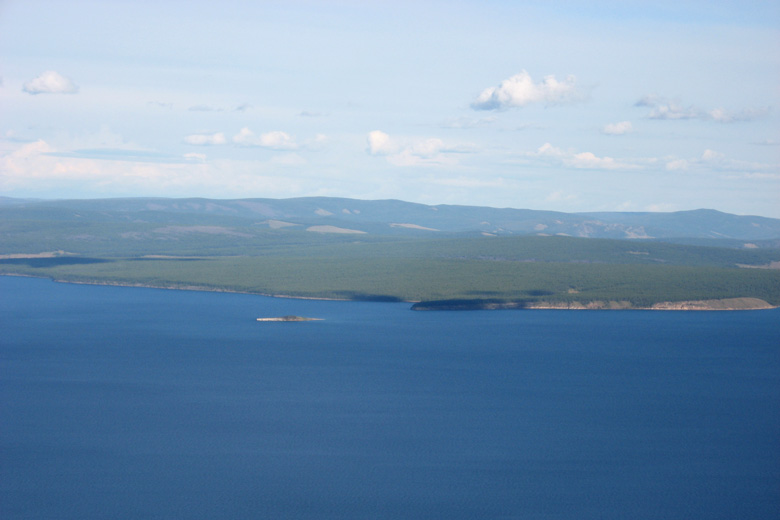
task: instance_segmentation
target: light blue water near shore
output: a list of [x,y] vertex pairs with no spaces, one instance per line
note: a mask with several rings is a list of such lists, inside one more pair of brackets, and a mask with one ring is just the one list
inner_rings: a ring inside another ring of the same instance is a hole
[[[0,516],[4,519],[340,518],[699,519],[776,519],[780,510],[780,312],[521,311],[411,312],[406,304],[335,302],[275,299],[247,295],[59,284],[39,279],[0,277]],[[325,322],[257,323],[254,318],[287,314],[325,318]]]

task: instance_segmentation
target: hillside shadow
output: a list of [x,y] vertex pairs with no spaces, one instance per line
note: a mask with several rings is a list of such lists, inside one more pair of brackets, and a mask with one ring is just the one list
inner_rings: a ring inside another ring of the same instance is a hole
[[341,298],[353,301],[376,302],[389,302],[393,303],[404,302],[401,298],[389,295],[363,293],[355,291],[334,291],[334,294]]
[[91,264],[106,263],[113,262],[113,260],[85,257],[48,257],[44,258],[10,258],[0,259],[0,264],[13,265],[23,265],[34,268],[48,268],[62,266]]

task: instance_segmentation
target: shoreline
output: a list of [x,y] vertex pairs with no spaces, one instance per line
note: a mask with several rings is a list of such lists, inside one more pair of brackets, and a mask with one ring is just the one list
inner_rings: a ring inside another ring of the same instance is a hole
[[[52,282],[70,284],[121,287],[142,288],[168,290],[211,292],[234,294],[243,294],[274,298],[298,299],[303,300],[338,301],[357,301],[343,298],[337,298],[289,295],[233,290],[229,289],[195,285],[155,285],[136,282],[94,281],[71,280],[55,278],[48,276],[38,276],[29,274],[17,273],[0,273],[0,276],[5,276],[22,277],[51,280]],[[416,303],[413,301],[409,301],[405,303]]]
[[[663,311],[740,311],[776,309],[780,307],[757,298],[749,297],[719,299],[672,301],[658,302],[649,307],[636,307],[627,301],[553,302],[538,301],[530,302],[463,301],[451,300],[440,302],[434,301],[428,302],[412,300],[403,300],[395,303],[412,303],[411,310],[420,311],[508,310],[640,310]],[[333,301],[359,301],[371,304],[372,300],[358,300],[339,298],[286,295],[233,290],[228,289],[194,285],[154,285],[141,283],[106,281],[87,281],[58,279],[47,276],[38,276],[20,273],[0,273],[0,276],[10,276],[48,279],[56,283],[103,286],[144,288],[168,290],[211,292],[252,295],[265,297],[306,300]]]

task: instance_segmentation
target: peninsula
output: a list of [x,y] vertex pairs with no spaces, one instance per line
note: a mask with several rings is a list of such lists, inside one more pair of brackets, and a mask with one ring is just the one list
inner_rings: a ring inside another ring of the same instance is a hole
[[[368,201],[319,197],[284,200],[266,199],[223,200],[209,199],[109,199],[54,201],[0,200],[0,275],[39,276],[67,282],[233,292],[296,298],[409,303],[417,310],[520,309],[612,309],[725,310],[770,308],[780,305],[780,219],[732,215],[709,210],[668,213],[614,213],[580,214],[480,207],[430,206],[394,201]],[[310,321],[309,317],[262,317],[259,321]],[[338,230],[361,230],[357,233],[334,232]]]

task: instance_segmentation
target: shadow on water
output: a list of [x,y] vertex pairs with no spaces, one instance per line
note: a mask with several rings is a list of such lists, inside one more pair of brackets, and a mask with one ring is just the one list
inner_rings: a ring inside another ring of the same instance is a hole
[[60,266],[107,263],[113,262],[113,260],[85,257],[46,257],[42,258],[12,258],[0,259],[0,264],[17,265],[24,265],[35,268],[48,268]]

